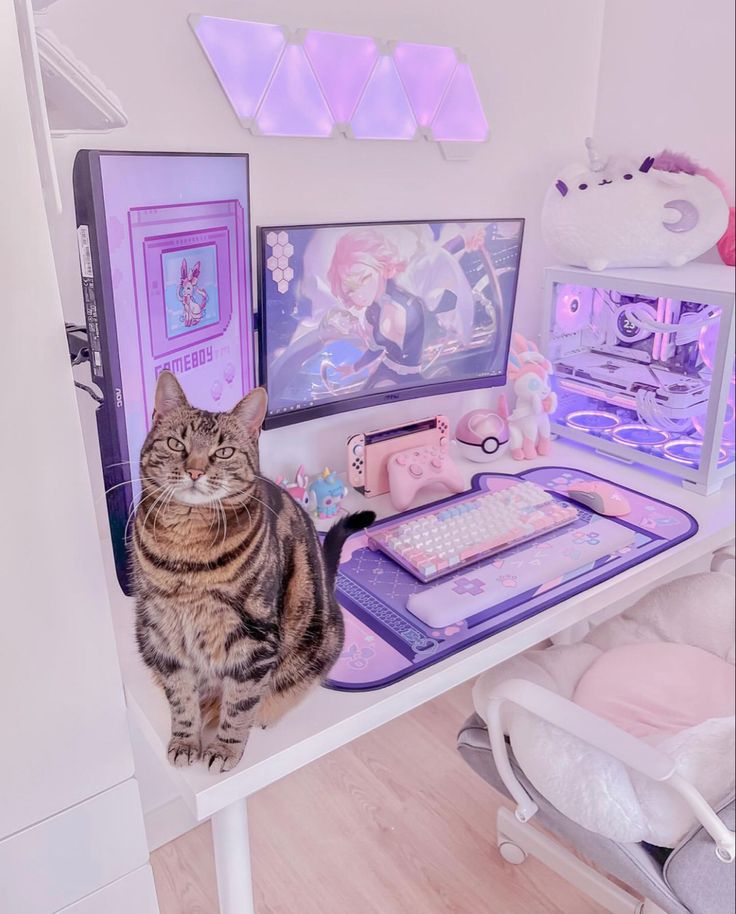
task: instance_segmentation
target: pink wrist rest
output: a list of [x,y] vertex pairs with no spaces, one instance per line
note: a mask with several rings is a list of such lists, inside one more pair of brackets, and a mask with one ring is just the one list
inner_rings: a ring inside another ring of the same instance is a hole
[[582,676],[573,696],[574,702],[639,738],[682,731],[710,719],[734,715],[736,703],[734,693],[734,667],[716,655],[695,646],[665,642],[631,644],[613,648],[598,657]]

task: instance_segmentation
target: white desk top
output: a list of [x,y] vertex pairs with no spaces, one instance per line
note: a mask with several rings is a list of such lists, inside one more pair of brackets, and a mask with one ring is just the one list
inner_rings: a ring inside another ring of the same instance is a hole
[[[721,491],[707,498],[682,488],[676,480],[599,456],[592,451],[559,440],[554,442],[550,458],[521,463],[506,458],[484,465],[456,459],[468,479],[476,472],[515,472],[546,464],[581,468],[683,508],[696,518],[701,529],[694,537],[507,630],[474,645],[395,684],[376,691],[349,693],[317,688],[273,728],[252,733],[241,764],[227,774],[213,775],[197,764],[188,769],[176,769],[167,764],[166,749],[170,733],[168,704],[136,653],[133,637],[132,601],[122,598],[116,603],[123,675],[130,710],[176,788],[199,821],[363,734],[622,599],[633,597],[687,564],[714,551],[734,538],[734,478],[729,479]],[[367,501],[354,493],[344,503],[350,509],[369,505],[381,515],[393,513],[387,495]],[[438,490],[424,491],[420,503],[437,499]]]

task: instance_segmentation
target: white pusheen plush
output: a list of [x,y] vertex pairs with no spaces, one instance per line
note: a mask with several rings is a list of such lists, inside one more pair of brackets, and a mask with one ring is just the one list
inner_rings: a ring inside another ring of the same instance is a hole
[[654,157],[647,157],[642,163],[620,157],[602,161],[589,143],[590,165],[575,164],[564,169],[546,195],[542,213],[542,228],[545,241],[557,257],[566,263],[596,271],[617,267],[681,266],[704,253],[719,241],[728,226],[729,209],[721,189],[704,175],[656,169]]

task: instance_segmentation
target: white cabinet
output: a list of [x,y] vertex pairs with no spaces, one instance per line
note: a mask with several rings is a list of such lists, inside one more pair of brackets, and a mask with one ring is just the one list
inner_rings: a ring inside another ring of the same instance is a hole
[[156,904],[153,877],[150,865],[145,865],[124,877],[79,901],[60,910],[57,914],[134,914],[158,914],[158,908]]
[[[134,780],[130,780],[0,842],[0,910],[5,914],[46,914],[57,911],[114,882],[147,863],[148,855],[137,784]],[[131,907],[130,914],[137,910]]]
[[[5,914],[50,914],[146,864],[147,856],[120,675],[98,536],[48,229],[35,154],[12,0],[0,0],[0,105],[8,141],[0,145],[0,193],[4,214],[0,224],[0,274],[2,281],[3,318],[0,339],[0,720],[0,910]],[[155,897],[149,884],[149,899],[155,911]]]

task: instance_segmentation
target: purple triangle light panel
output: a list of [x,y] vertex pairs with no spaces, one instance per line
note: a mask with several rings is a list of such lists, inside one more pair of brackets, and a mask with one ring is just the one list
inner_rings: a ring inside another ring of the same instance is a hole
[[416,123],[407,96],[393,60],[390,56],[382,56],[373,71],[350,123],[354,136],[359,139],[381,139],[412,140],[416,134]]
[[334,124],[332,116],[302,45],[291,44],[285,49],[269,87],[256,115],[256,123],[260,132],[267,135],[313,137],[328,137],[332,132]]
[[457,59],[454,49],[450,47],[402,42],[396,45],[394,53],[397,68],[406,91],[418,124],[422,127],[429,127],[457,65]]
[[345,124],[349,121],[378,57],[376,42],[370,37],[310,30],[305,37],[304,45],[305,49],[336,122]]
[[455,141],[482,142],[486,140],[488,135],[488,125],[469,64],[461,63],[457,67],[431,126],[433,138],[437,141]]
[[452,47],[408,42],[390,43],[391,51],[378,50],[385,46],[372,37],[310,29],[289,40],[285,26],[194,14],[188,17],[197,39],[242,126],[265,135],[288,137],[332,137],[337,124],[358,139],[413,140],[420,130],[433,141],[484,141],[488,135],[488,124],[470,67]]
[[193,23],[194,31],[226,95],[239,118],[248,119],[253,117],[285,45],[285,40],[281,27],[269,24],[202,16]]

